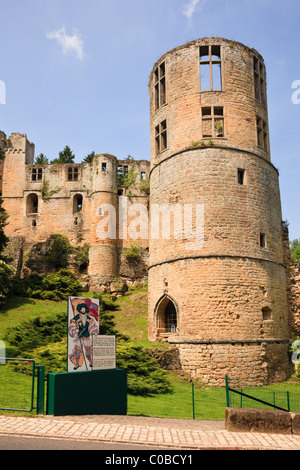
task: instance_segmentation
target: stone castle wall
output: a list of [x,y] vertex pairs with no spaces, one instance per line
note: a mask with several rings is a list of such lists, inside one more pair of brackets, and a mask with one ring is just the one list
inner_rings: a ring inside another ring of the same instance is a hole
[[[6,228],[6,234],[12,241],[16,253],[17,239],[19,243],[19,258],[30,251],[34,252],[37,244],[45,242],[51,234],[61,234],[67,236],[71,245],[81,246],[85,244],[90,245],[88,274],[90,278],[90,289],[97,290],[103,283],[110,282],[122,275],[135,277],[136,273],[130,270],[122,252],[135,241],[127,232],[124,237],[119,237],[119,198],[121,193],[126,198],[128,214],[132,207],[138,203],[148,209],[148,194],[141,188],[143,183],[149,176],[149,161],[118,160],[115,156],[104,154],[96,155],[91,163],[34,165],[34,145],[28,141],[26,135],[16,133],[8,138],[2,133],[1,144],[6,157],[2,160],[1,176],[3,205],[9,215],[9,223]],[[118,183],[118,174],[129,171],[133,168],[135,179],[130,187],[122,188]],[[109,213],[114,215],[115,232],[114,236],[99,230],[99,226],[105,226],[106,221],[110,222]],[[137,240],[144,253],[148,248],[148,240]],[[145,279],[145,269],[137,274]],[[27,265],[26,273],[31,272]]]

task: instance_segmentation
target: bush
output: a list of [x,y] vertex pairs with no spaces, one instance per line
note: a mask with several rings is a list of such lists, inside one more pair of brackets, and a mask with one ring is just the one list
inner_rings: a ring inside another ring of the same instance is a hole
[[14,271],[13,267],[9,265],[5,262],[2,260],[0,260],[0,308],[4,307],[6,303],[7,297],[10,291],[12,284],[12,277],[14,273]]
[[141,249],[137,243],[133,242],[128,249],[123,250],[125,256],[128,262],[135,262],[140,260],[142,255],[142,253]]
[[122,342],[117,343],[117,367],[127,369],[128,393],[135,395],[141,395],[145,396],[154,394],[169,393],[171,392],[171,387],[167,379],[165,372],[159,369],[157,362],[155,359],[149,357],[145,351],[140,347],[132,346],[130,343]]
[[66,268],[68,265],[68,257],[72,250],[72,248],[67,237],[63,235],[59,234],[52,234],[47,241],[48,245],[47,252],[46,250],[46,255],[48,263],[56,268]]
[[67,346],[66,339],[62,339],[64,340],[54,343],[48,344],[35,349],[34,354],[34,359],[38,364],[42,364],[45,368],[45,374],[51,373],[55,373],[66,372],[67,362]]
[[17,326],[8,329],[4,339],[10,343],[10,345],[16,347],[20,353],[31,351],[38,347],[61,341],[62,339],[66,337],[67,325],[67,313],[63,313],[53,316],[49,316],[44,319],[37,317],[31,320],[22,322]]
[[26,297],[57,301],[67,300],[68,296],[75,296],[84,289],[73,273],[65,269],[62,269],[55,273],[51,273],[44,277],[34,274],[23,280],[17,280],[14,282],[13,289],[14,294],[19,296]]

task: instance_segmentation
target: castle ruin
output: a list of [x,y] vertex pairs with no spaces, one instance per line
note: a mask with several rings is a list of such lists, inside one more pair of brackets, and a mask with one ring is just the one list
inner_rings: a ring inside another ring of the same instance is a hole
[[[27,250],[53,233],[65,234],[73,244],[88,243],[90,247],[88,272],[90,288],[97,291],[103,283],[119,278],[129,278],[121,251],[136,240],[143,249],[148,270],[149,310],[149,340],[163,339],[178,351],[182,368],[192,376],[212,385],[223,385],[226,374],[246,385],[261,385],[287,379],[290,371],[289,342],[292,334],[288,292],[288,236],[282,221],[278,171],[271,162],[269,137],[265,63],[261,55],[255,50],[233,41],[219,38],[203,38],[165,53],[155,64],[149,82],[150,104],[151,161],[126,162],[106,154],[96,155],[91,163],[55,165],[33,165],[34,145],[28,142],[25,135],[13,134],[8,140],[2,132],[2,147],[5,157],[0,168],[4,206],[10,216],[6,234],[11,238],[24,237]],[[146,236],[120,236],[120,205],[126,197],[126,221],[134,220],[139,215],[136,206],[149,215],[149,231]],[[99,237],[99,224],[107,214],[107,206],[115,208],[117,228],[115,237]],[[133,163],[137,176],[129,191],[118,184],[118,172],[129,171]],[[141,180],[150,177],[150,195],[141,189]],[[187,213],[190,226],[185,231]]]

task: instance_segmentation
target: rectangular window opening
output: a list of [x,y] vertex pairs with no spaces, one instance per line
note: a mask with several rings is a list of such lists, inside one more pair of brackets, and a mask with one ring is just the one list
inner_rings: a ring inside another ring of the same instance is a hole
[[213,86],[213,90],[222,90],[221,71],[221,64],[215,63],[217,64],[213,63],[212,66],[212,76]]
[[166,90],[165,69],[165,63],[163,62],[156,68],[154,72],[155,90],[155,110],[158,110],[162,105],[166,103]]
[[166,119],[159,124],[159,125],[155,127],[155,138],[156,154],[160,154],[159,153],[167,148],[167,124]]
[[257,117],[257,122],[256,120],[257,126],[257,144],[261,147],[266,151],[268,152],[269,148],[268,137],[268,129],[267,122],[258,116]]
[[224,136],[224,111],[223,107],[217,106],[213,107],[202,107],[202,137],[205,138],[218,138],[216,137],[223,138]]
[[31,177],[31,181],[42,181],[43,171],[43,169],[41,168],[33,168],[32,170]]
[[261,248],[265,248],[266,246],[266,235],[263,233],[261,233],[260,236],[260,246]]
[[68,181],[78,181],[79,174],[78,167],[69,167],[68,170]]
[[244,185],[245,179],[245,170],[243,169],[238,169],[238,184],[243,185]]
[[255,99],[265,106],[266,104],[266,76],[265,67],[262,61],[255,56],[253,56],[253,65],[254,83],[254,87]]
[[221,46],[213,45],[211,46],[200,46],[200,87],[201,91],[222,91],[222,73]]

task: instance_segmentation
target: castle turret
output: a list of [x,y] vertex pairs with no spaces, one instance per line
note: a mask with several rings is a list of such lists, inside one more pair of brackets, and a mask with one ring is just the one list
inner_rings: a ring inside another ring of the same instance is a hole
[[118,211],[117,178],[117,168],[118,162],[117,158],[111,155],[106,154],[104,155],[98,155],[93,158],[92,169],[91,211],[90,236],[89,265],[89,273],[91,281],[91,288],[97,288],[101,283],[110,281],[116,276],[117,262],[117,239],[118,229],[117,225]]
[[[286,378],[289,370],[288,347],[288,311],[286,289],[286,272],[282,239],[282,220],[278,173],[270,158],[265,63],[258,52],[239,43],[218,38],[204,38],[174,49],[160,58],[153,68],[150,85],[151,156],[150,191],[151,215],[151,229],[149,275],[149,339],[164,338],[179,349],[182,367],[193,376],[214,385],[223,385],[225,374],[246,384],[264,384]],[[162,218],[159,226],[159,212]]]

